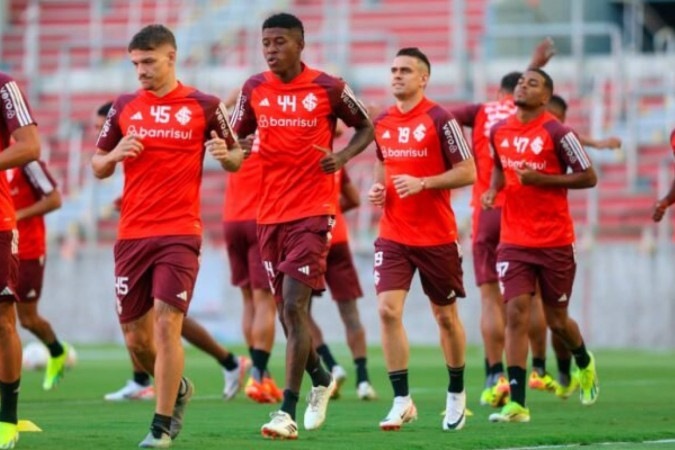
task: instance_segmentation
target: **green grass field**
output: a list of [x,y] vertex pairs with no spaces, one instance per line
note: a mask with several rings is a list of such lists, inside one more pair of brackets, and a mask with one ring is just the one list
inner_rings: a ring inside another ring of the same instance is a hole
[[[226,403],[221,399],[222,373],[214,361],[193,349],[188,349],[186,373],[195,381],[197,392],[187,412],[185,428],[172,447],[178,449],[252,449],[267,448],[304,449],[344,449],[350,446],[366,449],[477,449],[582,444],[587,448],[649,448],[654,449],[675,448],[675,394],[673,388],[675,369],[675,352],[596,351],[601,390],[598,402],[593,407],[582,407],[576,396],[564,402],[550,394],[528,391],[528,404],[533,415],[529,424],[490,424],[487,419],[492,409],[477,405],[483,381],[481,353],[474,347],[468,351],[466,379],[470,407],[474,413],[462,431],[442,432],[440,411],[444,408],[447,377],[439,349],[431,347],[415,347],[411,353],[410,375],[411,391],[419,412],[419,419],[398,432],[383,433],[378,429],[378,421],[385,416],[391,406],[391,393],[380,349],[372,348],[369,355],[370,376],[381,398],[373,403],[356,400],[353,384],[353,372],[346,347],[335,346],[335,352],[352,377],[344,386],[342,398],[331,403],[327,422],[321,430],[310,432],[300,429],[299,440],[294,442],[267,441],[260,436],[259,429],[274,407],[254,404],[241,393],[235,400]],[[20,418],[34,421],[44,432],[22,433],[17,449],[134,449],[147,432],[153,409],[153,402],[108,403],[101,399],[104,393],[117,389],[131,375],[128,360],[122,348],[80,347],[78,349],[79,362],[55,392],[42,392],[41,387],[41,372],[26,372],[23,377],[19,412]],[[278,345],[270,367],[282,379],[282,347]],[[305,379],[298,417],[300,424],[305,405],[304,396],[310,382]],[[640,442],[674,439],[672,443],[644,444]],[[549,370],[555,370],[555,361],[549,360]],[[604,442],[613,442],[609,445],[590,445]]]

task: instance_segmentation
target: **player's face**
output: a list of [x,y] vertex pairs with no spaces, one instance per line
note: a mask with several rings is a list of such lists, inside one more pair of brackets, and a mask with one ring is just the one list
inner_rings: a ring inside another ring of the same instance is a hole
[[304,46],[304,42],[298,30],[281,28],[265,28],[262,33],[262,43],[263,55],[270,70],[277,75],[283,78],[283,75],[296,70],[300,68],[301,54]]
[[514,103],[519,107],[527,109],[535,109],[547,104],[551,94],[545,86],[545,81],[542,75],[533,71],[528,71],[520,78],[514,92]]
[[165,45],[153,50],[139,50],[135,49],[130,52],[130,59],[135,67],[138,79],[143,89],[151,91],[158,91],[168,83],[174,75],[175,65],[175,51],[170,45]]
[[104,116],[96,115],[94,121],[93,125],[94,129],[97,134],[100,133],[100,132],[104,125],[106,120],[106,116]]
[[549,102],[547,106],[548,111],[553,115],[562,123],[564,123],[566,118],[566,113],[558,104]]
[[427,84],[429,76],[424,65],[416,58],[409,56],[397,56],[394,61],[391,68],[391,85],[393,94],[397,99],[402,100],[409,98],[417,94],[425,88]]

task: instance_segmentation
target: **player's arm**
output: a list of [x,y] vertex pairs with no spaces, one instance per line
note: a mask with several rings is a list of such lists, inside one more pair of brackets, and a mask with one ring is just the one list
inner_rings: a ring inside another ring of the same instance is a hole
[[603,139],[596,140],[588,136],[583,135],[579,135],[579,140],[583,146],[585,146],[597,149],[617,149],[621,147],[622,143],[621,139],[619,137],[611,136],[607,138]]
[[489,209],[493,208],[495,200],[499,191],[501,191],[505,186],[505,178],[502,164],[494,144],[495,140],[494,137],[498,125],[491,128],[490,133],[490,145],[492,149],[493,161],[493,168],[491,174],[490,186],[481,196],[481,204],[484,209]]
[[528,68],[541,68],[545,66],[551,58],[555,55],[556,51],[553,39],[549,37],[547,37],[538,44],[535,48],[532,55]]
[[374,163],[373,174],[374,181],[368,193],[368,198],[370,203],[376,206],[384,207],[385,199],[385,173],[383,161],[379,159]]
[[24,165],[39,158],[40,152],[40,141],[36,124],[30,124],[16,129],[11,135],[13,143],[7,147],[4,151],[0,152],[0,170],[5,170],[10,168]]
[[211,134],[211,139],[205,143],[206,149],[221,165],[224,170],[231,172],[235,172],[239,170],[244,159],[244,154],[236,139],[227,140],[220,137],[216,131],[212,129]]
[[475,163],[471,157],[454,164],[451,169],[437,175],[426,177],[416,177],[405,174],[396,175],[392,177],[394,186],[399,197],[403,198],[417,194],[427,189],[453,189],[463,187],[474,183],[476,175]]
[[652,215],[652,220],[655,222],[660,222],[665,214],[667,208],[675,202],[675,179],[673,182],[667,194],[655,203]]
[[582,189],[594,187],[597,183],[597,176],[586,153],[576,135],[568,128],[558,125],[561,127],[553,132],[553,138],[557,152],[561,160],[566,162],[567,166],[572,168],[572,173],[550,174],[546,174],[526,167],[518,168],[513,168],[521,184],[543,187],[549,187],[573,189]]
[[315,145],[314,147],[326,154],[320,161],[321,167],[324,173],[330,174],[339,170],[350,160],[362,152],[374,139],[374,128],[372,123],[366,115],[362,120],[354,126],[355,132],[347,146],[337,152],[332,152],[328,149],[323,148]]
[[340,206],[339,204],[341,212],[346,212],[352,209],[356,208],[360,206],[360,194],[357,188],[351,181],[346,173],[342,173],[343,181],[341,185]]
[[112,151],[107,152],[99,147],[92,158],[91,164],[94,174],[97,178],[102,179],[107,178],[113,175],[116,167],[117,163],[121,162],[128,158],[134,158],[139,156],[143,149],[143,145],[140,139],[133,135],[127,135],[120,140]]
[[28,207],[20,209],[16,211],[16,219],[21,220],[37,216],[41,216],[60,208],[62,203],[61,195],[58,189],[54,189],[48,194],[44,196],[39,200]]

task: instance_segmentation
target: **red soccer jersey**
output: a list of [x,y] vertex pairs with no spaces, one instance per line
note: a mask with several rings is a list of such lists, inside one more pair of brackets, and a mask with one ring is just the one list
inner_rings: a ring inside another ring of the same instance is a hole
[[[475,104],[451,110],[458,122],[463,126],[472,128],[472,147],[477,173],[476,180],[472,189],[472,198],[471,206],[481,208],[481,195],[490,188],[492,172],[494,165],[494,151],[490,145],[489,138],[491,128],[500,121],[514,114],[516,110],[512,96],[508,96],[499,101],[488,102],[483,104]],[[503,194],[499,193],[495,201],[495,207],[503,205]]]
[[344,81],[303,65],[302,73],[288,83],[283,82],[270,71],[250,77],[244,85],[232,117],[233,128],[240,137],[244,137],[258,130],[260,138],[260,153],[262,164],[262,179],[257,220],[259,224],[270,224],[288,222],[312,216],[335,215],[335,191],[337,187],[334,176],[323,173],[319,162],[325,155],[312,146],[316,145],[326,148],[332,148],[337,118],[353,128],[368,118],[367,114]]
[[256,136],[251,149],[251,154],[244,161],[241,167],[237,172],[228,174],[227,186],[224,200],[223,215],[223,221],[247,221],[256,219],[257,211],[260,195],[259,191],[262,177],[262,170],[259,152],[259,138]]
[[460,126],[450,113],[432,101],[425,98],[408,113],[401,112],[395,105],[391,107],[375,120],[376,132],[377,156],[383,162],[385,171],[385,203],[380,225],[380,237],[411,246],[430,246],[451,243],[457,239],[457,227],[450,201],[450,189],[429,189],[403,199],[398,196],[393,185],[393,175],[405,174],[418,177],[427,177],[443,173],[451,169],[454,164],[471,158],[470,149],[463,136]]
[[529,247],[552,247],[568,245],[574,242],[574,228],[568,205],[566,188],[525,186],[520,183],[513,168],[526,166],[546,174],[565,174],[569,168],[576,173],[591,168],[591,162],[574,132],[569,128],[562,124],[550,113],[544,112],[541,116],[527,123],[521,123],[514,114],[492,128],[491,143],[499,157],[495,162],[503,168],[506,184],[504,189],[505,197],[502,214],[500,242]]
[[[0,151],[2,151],[10,145],[10,139],[12,134],[19,128],[36,123],[32,116],[31,110],[25,97],[15,81],[7,74],[0,72]],[[0,179],[0,231],[13,230],[16,226],[15,212],[7,177],[3,176]]]
[[[17,211],[30,206],[51,193],[56,189],[56,184],[43,161],[34,161],[21,167],[10,169],[6,172],[9,183],[14,206]],[[46,253],[44,216],[39,215],[18,221],[17,226],[19,233],[19,259],[37,259]]]
[[201,235],[202,229],[200,214],[200,190],[203,160],[205,151],[204,143],[211,138],[209,133],[214,130],[231,145],[235,142],[229,124],[226,109],[216,97],[205,94],[191,87],[179,84],[177,88],[161,98],[148,91],[140,90],[134,94],[123,95],[115,101],[98,139],[98,148],[108,152],[113,150],[122,137],[131,134],[138,136],[145,148],[137,158],[126,158],[123,163],[125,177],[118,239],[128,239],[172,235]]
[[336,206],[335,223],[331,235],[332,235],[331,244],[348,242],[349,238],[348,229],[343,213],[340,208],[340,199],[342,190],[344,186],[351,182],[345,168],[335,173],[336,182],[339,187],[336,197]]
[[672,133],[671,131],[670,141],[671,147],[674,153],[675,153],[675,129],[673,129]]

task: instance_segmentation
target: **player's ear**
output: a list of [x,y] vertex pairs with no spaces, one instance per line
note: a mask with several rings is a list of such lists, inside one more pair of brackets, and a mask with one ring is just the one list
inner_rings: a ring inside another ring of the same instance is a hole
[[176,50],[172,49],[173,50],[169,50],[168,55],[169,61],[171,65],[175,65],[176,59]]

